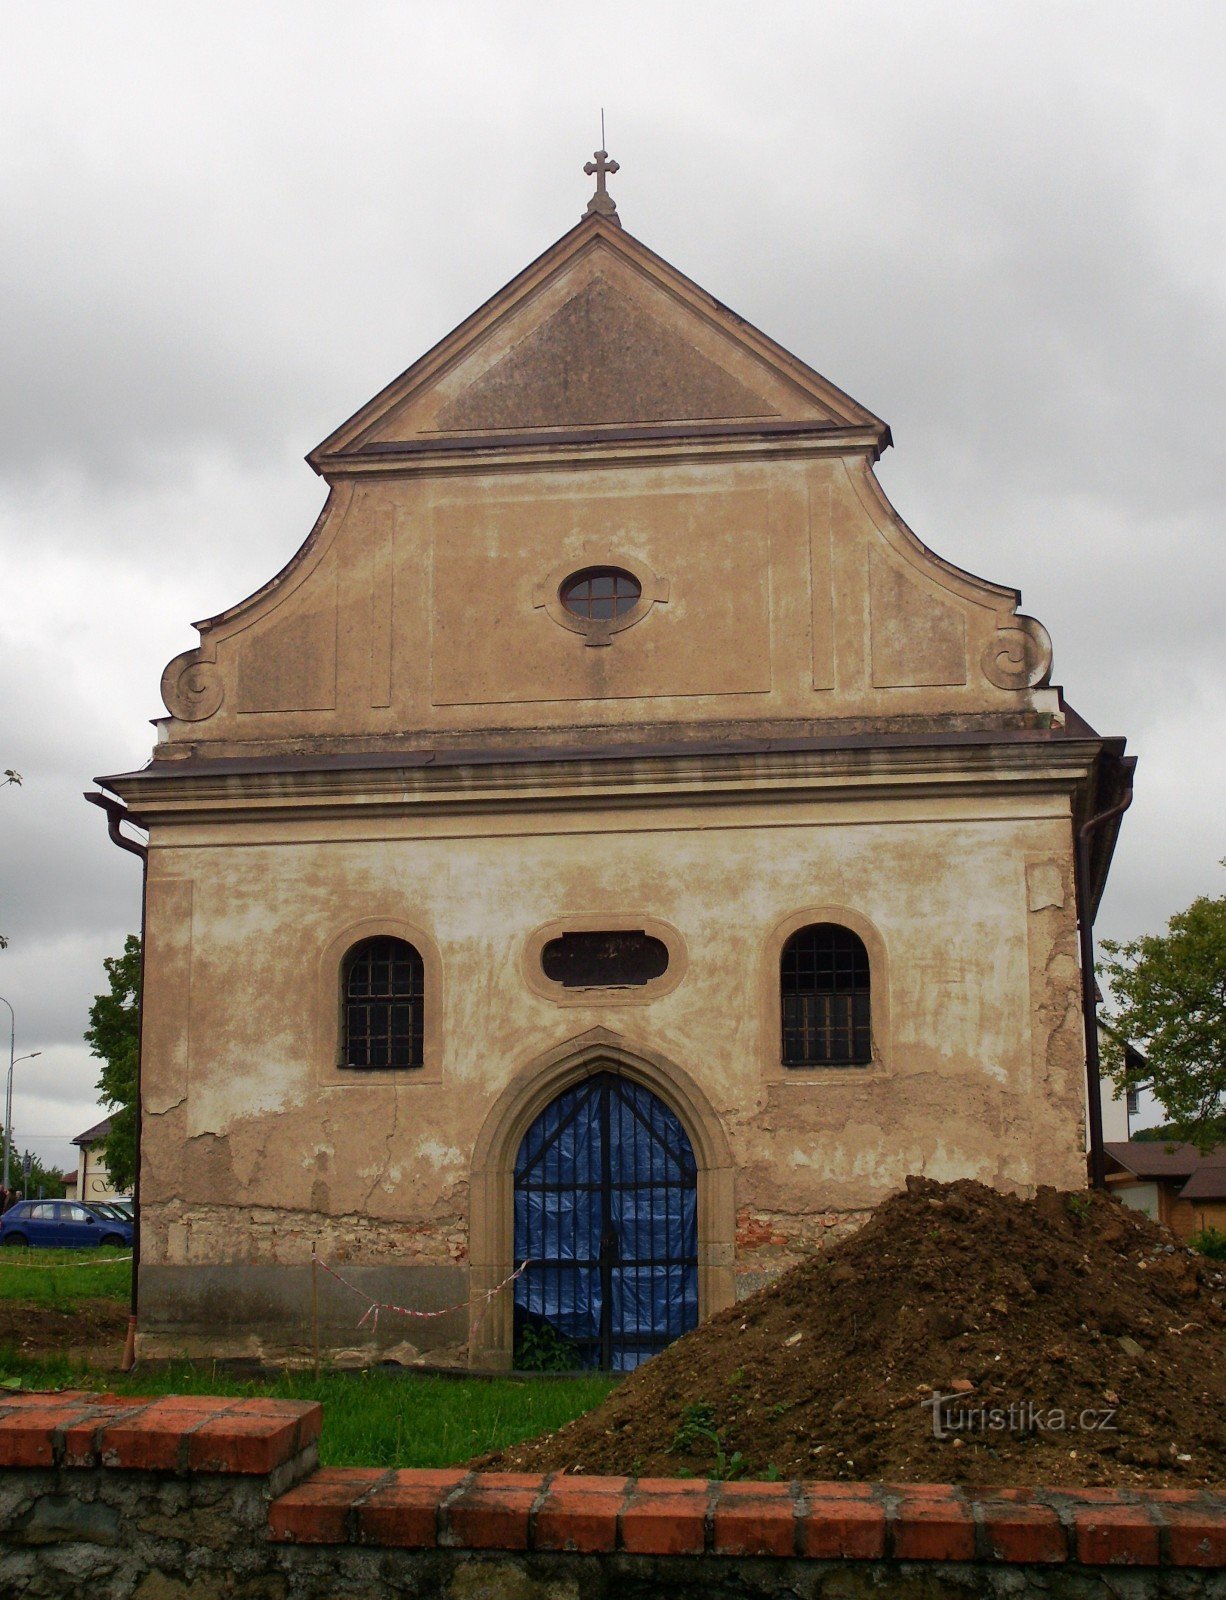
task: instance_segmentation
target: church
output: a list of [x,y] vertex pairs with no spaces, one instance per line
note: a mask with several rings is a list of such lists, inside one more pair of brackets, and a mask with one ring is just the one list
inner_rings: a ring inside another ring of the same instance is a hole
[[625,1371],[798,1258],[851,1230],[910,1174],[976,1179],[1015,1193],[1085,1184],[1085,1073],[1077,904],[1097,905],[1116,834],[1104,829],[1078,880],[1077,828],[1121,800],[1132,770],[1121,739],[1098,736],[1051,685],[1051,641],[1014,590],[956,567],[922,543],[890,505],[873,471],[891,436],[885,423],[623,230],[599,151],[595,194],[579,223],[309,454],[327,501],[297,554],[260,591],[196,625],[200,644],[166,666],[156,749],[144,769],[105,777],[103,802],[148,831],[142,1053],[138,1350],[146,1356],[395,1359],[506,1369],[536,1351],[578,1365]]

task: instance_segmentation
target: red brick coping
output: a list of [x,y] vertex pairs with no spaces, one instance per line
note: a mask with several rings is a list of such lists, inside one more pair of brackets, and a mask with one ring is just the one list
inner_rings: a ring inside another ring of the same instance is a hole
[[0,1391],[0,1468],[103,1467],[160,1471],[269,1475],[315,1442],[322,1426],[322,1405],[262,1399],[231,1399],[209,1396],[175,1396],[147,1399],[71,1390],[48,1393]]
[[[324,1468],[270,1502],[269,1538],[284,1543],[529,1551],[625,1552],[652,1555],[772,1556],[789,1558],[1202,1567],[1226,1566],[1226,1498],[1214,1491],[1013,1489],[827,1482],[771,1483],[465,1472],[464,1468],[408,1471]],[[299,1402],[198,1396],[147,1400],[81,1391],[0,1393],[0,1469],[78,1468],[270,1475],[302,1455],[319,1437],[323,1407]]]
[[1208,1492],[991,1489],[967,1491],[948,1485],[877,1485],[833,1482],[777,1483],[482,1473],[329,1468],[278,1498],[270,1508],[270,1537],[281,1542],[527,1551],[623,1552],[656,1555],[774,1556],[836,1559],[1208,1567],[1226,1565],[1226,1500]]

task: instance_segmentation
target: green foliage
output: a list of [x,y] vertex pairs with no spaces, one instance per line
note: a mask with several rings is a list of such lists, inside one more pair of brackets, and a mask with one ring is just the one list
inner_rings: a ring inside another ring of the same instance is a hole
[[1226,1261],[1226,1233],[1214,1227],[1208,1227],[1193,1235],[1188,1241],[1190,1248],[1215,1261]]
[[47,1168],[38,1157],[31,1152],[31,1164],[29,1180],[25,1179],[22,1158],[18,1156],[15,1145],[11,1155],[12,1181],[14,1187],[23,1187],[27,1198],[39,1197],[40,1189],[44,1198],[61,1198],[66,1193],[62,1172],[55,1168]]
[[578,1346],[548,1323],[538,1324],[526,1323],[522,1330],[514,1359],[515,1369],[525,1372],[564,1372],[580,1370],[582,1364]]
[[1110,1046],[1106,1066],[1121,1091],[1149,1081],[1171,1120],[1170,1136],[1210,1149],[1219,1137],[1226,1106],[1226,895],[1213,899],[1202,895],[1170,919],[1167,932],[1123,943],[1104,939],[1100,971],[1109,984],[1117,1007],[1104,1018],[1120,1039],[1133,1039],[1145,1049],[1146,1066],[1128,1068],[1119,1045]]
[[683,1409],[681,1422],[669,1447],[671,1453],[679,1453],[691,1450],[698,1444],[708,1442],[715,1430],[716,1415],[714,1406],[706,1403],[695,1402],[688,1405]]
[[139,938],[131,934],[126,938],[122,955],[104,960],[109,990],[96,996],[88,1014],[90,1025],[83,1036],[92,1053],[105,1063],[97,1083],[101,1100],[110,1110],[111,1128],[104,1145],[104,1156],[114,1189],[121,1193],[130,1191],[135,1180],[136,1106],[140,1013],[141,951]]
[[[65,1194],[65,1188],[62,1172],[55,1168],[47,1168],[35,1153],[20,1151],[14,1131],[10,1151],[10,1192],[21,1191],[23,1198],[34,1198],[39,1196],[40,1188],[44,1198],[60,1198]],[[24,1176],[24,1157],[27,1153],[30,1157],[31,1165],[29,1179]],[[0,1123],[0,1139],[3,1139],[3,1125]]]
[[1079,1224],[1084,1223],[1090,1211],[1092,1202],[1089,1194],[1069,1194],[1065,1200],[1066,1209],[1071,1217]]
[[[1186,1137],[1175,1124],[1165,1123],[1158,1127],[1133,1130],[1130,1134],[1131,1142],[1154,1142],[1174,1146],[1184,1142]],[[1206,1125],[1209,1145],[1213,1147],[1226,1142],[1226,1114],[1208,1119]]]
[[716,1415],[714,1405],[697,1402],[684,1407],[680,1424],[669,1447],[670,1453],[700,1453],[707,1447],[714,1457],[714,1467],[708,1477],[722,1481],[730,1481],[745,1475],[748,1467],[740,1450],[729,1455],[716,1426]]
[[139,1367],[129,1374],[91,1372],[62,1359],[37,1362],[23,1357],[14,1349],[0,1347],[0,1385],[17,1383],[30,1389],[63,1386],[135,1395],[207,1394],[321,1401],[325,1408],[319,1455],[324,1466],[444,1467],[556,1430],[604,1401],[614,1385],[607,1377],[591,1376],[569,1380],[473,1379],[381,1370],[335,1373],[285,1372],[274,1378],[243,1380],[213,1365],[180,1363],[154,1368]]

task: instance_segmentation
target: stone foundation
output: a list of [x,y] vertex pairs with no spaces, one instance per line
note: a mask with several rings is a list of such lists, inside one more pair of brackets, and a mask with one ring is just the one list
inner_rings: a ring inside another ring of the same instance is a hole
[[[366,1365],[394,1358],[402,1363],[463,1364],[467,1358],[469,1281],[467,1268],[451,1264],[398,1266],[336,1264],[345,1284],[320,1268],[313,1273],[309,1262],[296,1265],[234,1262],[220,1265],[141,1265],[138,1352],[143,1359],[244,1359],[293,1366],[313,1362],[316,1350],[327,1365]],[[414,1319],[387,1312],[358,1326],[372,1301],[446,1314]]]

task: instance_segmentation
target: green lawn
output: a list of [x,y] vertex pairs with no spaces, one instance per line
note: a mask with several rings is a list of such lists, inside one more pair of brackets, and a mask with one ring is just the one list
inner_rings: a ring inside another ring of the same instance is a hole
[[326,1466],[420,1467],[449,1465],[554,1429],[602,1402],[613,1383],[606,1377],[477,1379],[379,1371],[322,1374],[286,1373],[272,1380],[240,1380],[214,1368],[185,1364],[120,1375],[75,1368],[66,1361],[32,1361],[0,1347],[0,1385],[29,1388],[73,1386],[133,1395],[208,1394],[318,1400],[325,1404],[320,1456]]
[[[0,1346],[0,1386],[11,1388],[87,1388],[134,1395],[209,1394],[319,1400],[325,1405],[320,1451],[323,1464],[343,1466],[415,1467],[450,1465],[556,1428],[602,1402],[613,1383],[606,1377],[473,1379],[383,1369],[367,1372],[284,1373],[276,1378],[242,1379],[214,1366],[186,1363],[139,1370],[127,1375],[75,1365],[65,1358],[39,1358],[22,1354],[12,1344]],[[87,1299],[108,1298],[126,1307],[130,1283],[130,1262],[108,1258],[112,1252],[0,1249],[0,1300],[70,1312]]]
[[86,1298],[103,1298],[126,1302],[130,1293],[131,1267],[128,1253],[108,1247],[76,1251],[8,1247],[0,1250],[0,1299],[20,1301],[70,1311]]

